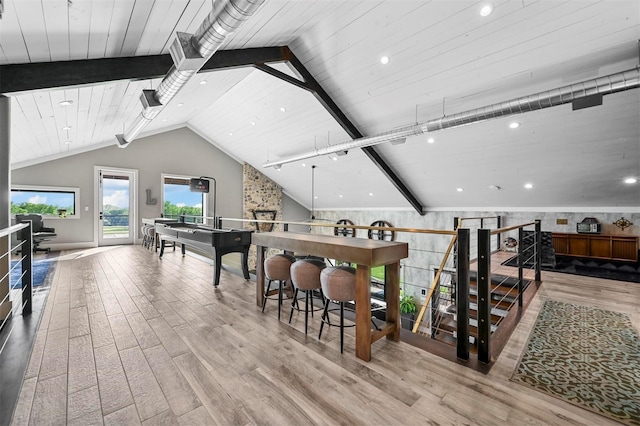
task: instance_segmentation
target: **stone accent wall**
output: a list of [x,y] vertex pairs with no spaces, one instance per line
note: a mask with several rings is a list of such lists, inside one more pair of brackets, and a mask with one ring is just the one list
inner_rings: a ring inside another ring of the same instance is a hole
[[[243,219],[254,219],[253,210],[276,210],[276,215],[275,220],[282,220],[283,196],[282,188],[259,171],[246,163],[243,166]],[[256,253],[255,246],[252,246],[249,255],[249,270],[255,270],[256,258]],[[281,230],[282,226],[276,225],[272,230]],[[255,230],[255,225],[251,226]]]

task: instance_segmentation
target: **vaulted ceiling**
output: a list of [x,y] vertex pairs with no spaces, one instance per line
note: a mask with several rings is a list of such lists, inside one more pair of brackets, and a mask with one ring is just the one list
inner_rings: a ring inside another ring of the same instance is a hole
[[[493,1],[494,12],[484,18],[479,12],[485,1],[286,1],[268,0],[234,33],[227,37],[212,61],[229,51],[236,62],[244,49],[287,46],[345,117],[341,124],[315,94],[253,66],[212,66],[199,72],[144,130],[143,136],[186,126],[239,161],[249,163],[282,186],[287,194],[310,209],[376,208],[441,209],[583,209],[640,207],[640,184],[624,184],[625,177],[640,178],[640,89],[635,88],[604,96],[602,105],[572,111],[572,103],[409,137],[403,144],[383,143],[367,150],[351,149],[335,162],[326,155],[285,164],[279,170],[261,165],[352,140],[344,120],[364,136],[373,136],[406,126],[638,68],[639,61],[640,2],[633,1]],[[139,99],[143,89],[154,90],[172,63],[168,51],[177,31],[194,33],[212,9],[212,0],[3,0],[4,10],[0,24],[0,92],[11,98],[11,161],[13,169],[109,145],[116,149],[116,136],[133,123],[142,110]],[[118,74],[99,59],[130,57],[134,65]],[[267,61],[272,70],[300,79],[287,61]],[[90,80],[85,72],[96,64],[102,80]],[[12,85],[16,72],[29,81],[24,86]],[[158,60],[148,71],[139,65],[146,59]],[[15,64],[45,64],[31,66],[35,77]],[[72,70],[63,71],[65,61],[74,61]],[[516,130],[507,126],[516,120],[521,125]],[[215,176],[215,170],[193,172]]]

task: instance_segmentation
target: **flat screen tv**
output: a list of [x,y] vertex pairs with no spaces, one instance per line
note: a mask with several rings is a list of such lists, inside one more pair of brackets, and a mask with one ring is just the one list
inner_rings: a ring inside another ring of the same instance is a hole
[[195,192],[208,193],[209,191],[209,181],[208,179],[196,178],[191,178],[190,181],[190,190],[191,192]]

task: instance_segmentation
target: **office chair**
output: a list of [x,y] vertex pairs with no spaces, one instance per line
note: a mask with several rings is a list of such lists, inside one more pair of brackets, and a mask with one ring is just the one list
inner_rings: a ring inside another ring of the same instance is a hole
[[54,228],[44,227],[43,218],[41,214],[28,214],[24,215],[20,214],[16,214],[16,223],[20,223],[29,220],[32,224],[32,238],[33,252],[42,251],[49,253],[51,248],[40,248],[39,244],[45,241],[49,241],[57,235]]

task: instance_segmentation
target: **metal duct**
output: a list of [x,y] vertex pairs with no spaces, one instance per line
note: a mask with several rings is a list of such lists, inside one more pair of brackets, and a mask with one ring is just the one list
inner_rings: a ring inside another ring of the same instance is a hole
[[119,147],[125,147],[135,139],[140,133],[162,110],[177,93],[202,67],[219,48],[227,36],[232,33],[260,7],[265,0],[217,0],[212,11],[208,15],[193,35],[178,33],[171,51],[174,63],[155,91],[143,91],[141,98],[144,109],[127,131],[123,134],[116,135]]
[[495,118],[547,108],[564,104],[571,103],[576,100],[598,95],[600,96],[633,89],[640,87],[640,69],[636,68],[630,70],[606,76],[511,100],[431,120],[425,123],[413,125],[369,137],[361,138],[319,149],[280,160],[276,160],[265,163],[263,167],[280,165],[330,153],[380,144],[404,137],[419,135],[424,133],[451,128]]

